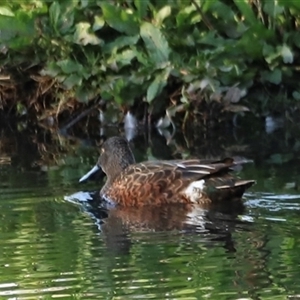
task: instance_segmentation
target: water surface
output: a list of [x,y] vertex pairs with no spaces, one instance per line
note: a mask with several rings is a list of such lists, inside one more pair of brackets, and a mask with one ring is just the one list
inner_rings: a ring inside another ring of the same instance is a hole
[[[74,203],[65,200],[67,196],[82,191],[94,191],[103,181],[79,185],[76,181],[96,162],[97,148],[81,142],[77,143],[59,140],[59,147],[65,149],[54,155],[48,155],[54,143],[31,145],[17,140],[17,145],[7,149],[4,142],[0,146],[0,299],[224,299],[296,299],[300,297],[300,245],[299,222],[300,194],[298,190],[299,173],[298,148],[272,142],[285,133],[276,132],[271,135],[259,137],[230,137],[224,141],[224,135],[220,135],[220,139],[209,141],[199,137],[191,138],[176,137],[168,144],[162,136],[154,135],[150,140],[140,135],[132,143],[137,160],[179,157],[213,157],[236,155],[254,158],[254,163],[245,166],[238,174],[243,178],[254,178],[259,182],[245,195],[244,206],[195,210],[188,212],[182,207],[146,210],[114,210],[108,215],[91,201]],[[265,143],[265,147],[257,148],[258,140]]]

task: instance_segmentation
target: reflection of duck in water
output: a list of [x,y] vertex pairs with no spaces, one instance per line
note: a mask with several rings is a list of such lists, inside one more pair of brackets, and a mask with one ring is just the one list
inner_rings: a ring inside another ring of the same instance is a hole
[[165,204],[158,206],[152,205],[136,207],[132,206],[111,206],[110,203],[103,202],[98,192],[79,192],[69,196],[65,196],[65,200],[74,203],[81,204],[81,208],[93,218],[98,226],[100,231],[111,226],[112,233],[119,226],[122,232],[137,232],[160,231],[180,230],[187,231],[194,231],[214,229],[218,228],[227,230],[227,225],[222,225],[223,222],[228,223],[229,227],[231,223],[240,222],[236,217],[244,213],[245,207],[242,201],[238,201],[232,202],[230,206],[225,203],[209,204],[191,204],[179,203]]
[[196,234],[203,241],[210,243],[216,241],[220,241],[228,251],[235,251],[234,241],[231,237],[237,225],[240,230],[247,229],[251,223],[242,221],[237,217],[244,212],[244,204],[240,201],[235,202],[230,205],[211,205],[207,206],[199,204],[167,204],[159,206],[128,207],[116,206],[108,209],[103,206],[103,202],[96,193],[84,208],[87,213],[95,220],[99,230],[102,232],[107,247],[114,253],[129,253],[132,243],[136,242],[135,233],[138,239],[142,238],[141,233],[146,234],[144,238],[151,238],[148,234],[154,232],[159,232],[164,236],[168,236],[170,231],[172,234]]
[[135,163],[134,157],[127,141],[121,137],[111,137],[103,145],[101,149],[101,154],[97,164],[93,169],[79,180],[82,181],[101,168],[107,176],[107,180],[100,192],[100,196],[109,202],[115,203],[124,207],[129,207],[133,206],[138,207],[152,205],[161,205],[175,203],[190,204],[194,203],[201,204],[208,204],[217,203],[240,199],[247,188],[254,184],[255,180],[242,180],[235,178],[229,171],[237,164],[231,157],[220,161],[192,159],[186,160],[154,161],[150,161],[139,163]]
[[139,232],[146,231],[168,231],[172,230],[197,231],[202,230],[206,231],[210,226],[209,224],[214,223],[215,230],[217,227],[224,228],[221,224],[229,219],[232,221],[236,219],[237,215],[243,212],[244,208],[243,204],[240,202],[232,206],[230,210],[223,205],[219,206],[211,206],[207,209],[201,205],[187,204],[169,204],[160,206],[126,207],[115,207],[107,211],[107,215],[103,214],[103,210],[95,207],[89,210],[97,215],[101,211],[100,216],[106,227],[110,226],[114,227],[117,223],[122,226],[124,231]]

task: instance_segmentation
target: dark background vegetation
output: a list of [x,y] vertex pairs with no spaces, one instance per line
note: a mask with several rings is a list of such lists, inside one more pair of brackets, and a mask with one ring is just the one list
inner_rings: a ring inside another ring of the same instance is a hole
[[[249,112],[259,117],[275,112],[294,120],[300,104],[299,60],[300,35],[299,30],[300,2],[296,0],[205,0],[172,0],[164,1],[146,0],[102,1],[74,0],[70,1],[58,0],[52,1],[36,0],[18,1],[2,0],[0,8],[0,56],[1,66],[0,89],[0,108],[7,114],[33,116],[39,120],[51,117],[54,121],[70,117],[76,111],[83,111],[94,106],[106,111],[120,112],[120,116],[129,109],[157,116],[167,113],[171,118],[176,114],[183,123],[189,118],[204,124],[212,120],[216,123],[233,114],[242,114]],[[118,122],[121,118],[111,117],[111,122]]]

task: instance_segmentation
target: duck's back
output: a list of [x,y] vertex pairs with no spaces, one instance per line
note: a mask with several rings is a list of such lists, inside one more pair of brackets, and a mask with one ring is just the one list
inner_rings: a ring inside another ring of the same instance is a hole
[[209,203],[215,201],[224,201],[230,198],[240,198],[246,189],[255,182],[251,180],[247,181],[242,181],[237,179],[228,173],[230,168],[234,165],[233,159],[226,159],[222,161],[198,160],[192,159],[190,160],[156,161],[149,161],[141,163],[129,165],[114,181],[110,186],[105,189],[103,196],[123,206],[131,206],[158,205],[170,203]]

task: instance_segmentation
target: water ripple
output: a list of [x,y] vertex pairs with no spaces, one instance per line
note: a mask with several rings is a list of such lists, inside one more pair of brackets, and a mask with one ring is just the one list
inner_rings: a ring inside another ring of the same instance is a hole
[[[49,298],[72,299],[233,299],[284,298],[299,294],[300,290],[297,284],[300,246],[298,221],[299,195],[281,195],[257,193],[246,194],[245,211],[224,213],[217,210],[213,211],[202,210],[194,211],[184,221],[185,227],[164,228],[160,226],[151,227],[148,219],[148,227],[128,225],[125,220],[138,221],[149,215],[135,211],[115,212],[112,219],[90,208],[66,202],[56,196],[51,197],[40,194],[31,198],[29,190],[17,195],[17,200],[4,196],[0,203],[0,297],[4,299],[26,299]],[[178,211],[169,210],[164,215],[164,224],[169,224],[170,216],[177,216]],[[172,224],[178,225],[175,217]]]

